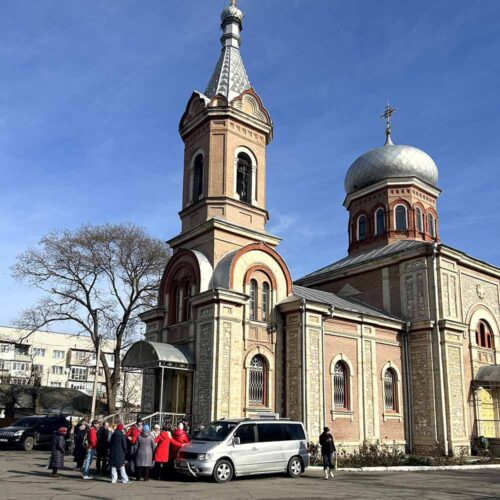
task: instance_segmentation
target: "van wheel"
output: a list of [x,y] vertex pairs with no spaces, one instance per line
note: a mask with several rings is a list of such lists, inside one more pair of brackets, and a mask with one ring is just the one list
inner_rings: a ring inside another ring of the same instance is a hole
[[23,440],[22,445],[24,451],[32,451],[35,443],[34,442],[34,438],[32,437],[27,437]]
[[288,464],[287,471],[288,475],[293,478],[297,478],[300,477],[303,471],[301,458],[297,457],[292,457],[289,462]]
[[218,483],[224,483],[229,482],[232,478],[234,473],[234,469],[232,464],[227,460],[222,459],[217,462],[214,468],[213,475],[213,479]]

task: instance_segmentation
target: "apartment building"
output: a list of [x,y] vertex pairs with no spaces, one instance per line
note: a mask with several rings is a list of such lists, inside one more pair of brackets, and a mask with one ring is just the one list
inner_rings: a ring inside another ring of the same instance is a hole
[[[0,327],[0,383],[9,383],[23,385],[28,385],[33,373],[41,373],[42,386],[77,389],[89,395],[93,392],[94,383],[97,383],[97,396],[101,399],[105,397],[105,379],[103,366],[97,367],[95,350],[90,337],[81,335],[57,332],[37,331],[29,335],[29,331],[10,327]],[[142,382],[138,373],[122,375],[127,379],[122,381],[122,386],[118,398],[118,406],[122,406],[124,401],[135,406],[140,404]],[[109,366],[114,366],[114,341],[104,340],[102,348]]]

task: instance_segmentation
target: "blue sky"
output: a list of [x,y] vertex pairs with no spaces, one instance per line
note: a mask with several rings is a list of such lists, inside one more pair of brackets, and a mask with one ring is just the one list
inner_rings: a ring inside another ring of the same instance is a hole
[[[357,0],[239,0],[245,13],[242,53],[250,80],[274,118],[275,138],[268,149],[268,207],[271,217],[267,228],[285,239],[279,247],[295,278],[345,256],[347,244],[347,214],[342,206],[344,173],[358,155],[384,142],[384,127],[379,117],[388,98],[397,109],[393,124],[393,141],[422,148],[434,158],[440,170],[440,234],[444,242],[500,267],[499,205],[500,69],[500,3],[496,0],[424,0],[416,2]],[[178,123],[192,90],[204,90],[219,55],[219,16],[225,0],[77,0],[3,0],[0,39],[0,324],[7,325],[37,298],[35,291],[13,282],[9,273],[16,256],[52,229],[75,228],[84,223],[131,221],[144,226],[153,234],[166,240],[178,233],[183,145],[177,132]]]

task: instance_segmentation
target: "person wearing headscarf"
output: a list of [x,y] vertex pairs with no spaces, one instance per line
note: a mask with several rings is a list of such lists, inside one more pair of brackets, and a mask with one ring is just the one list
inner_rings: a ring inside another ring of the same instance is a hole
[[65,439],[67,431],[67,427],[60,427],[54,434],[52,442],[50,465],[52,469],[52,477],[58,477],[58,471],[64,467],[64,461],[66,440]]
[[155,446],[154,440],[150,433],[150,429],[149,425],[144,425],[141,433],[137,439],[137,451],[135,456],[137,472],[136,477],[137,481],[143,480],[145,481],[149,481],[149,476],[150,470],[153,464],[153,458]]
[[125,464],[127,455],[128,445],[127,441],[123,432],[124,427],[121,423],[116,426],[116,430],[112,434],[109,444],[111,472],[111,482],[116,483],[118,479],[117,469],[119,470],[122,483],[128,483],[129,479],[126,473]]

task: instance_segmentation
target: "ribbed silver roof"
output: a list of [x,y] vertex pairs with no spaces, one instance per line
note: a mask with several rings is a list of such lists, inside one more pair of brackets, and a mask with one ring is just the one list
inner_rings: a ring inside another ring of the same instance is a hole
[[425,152],[415,147],[406,145],[395,145],[389,142],[385,145],[367,152],[354,161],[348,170],[345,179],[345,189],[348,194],[388,178],[394,178],[415,177],[433,186],[437,186],[438,178],[438,169],[433,159]]
[[211,78],[204,94],[210,98],[216,95],[222,95],[230,101],[251,87],[240,53],[240,32],[242,29],[242,20],[244,16],[241,10],[240,11],[233,2],[229,6],[224,9],[221,15],[223,36],[221,37],[222,51]]
[[235,97],[239,96],[243,92],[251,87],[241,56],[239,48],[228,46],[223,48],[221,54],[206,90],[204,94],[210,98],[218,94],[225,96],[230,101]]
[[398,317],[357,300],[356,299],[341,297],[333,293],[306,287],[295,285],[293,285],[292,291],[293,295],[313,302],[331,305],[336,309],[351,312],[369,315],[386,319],[393,320],[402,321],[402,319]]
[[414,240],[401,240],[394,243],[367,252],[345,257],[342,259],[309,274],[297,280],[298,284],[311,278],[319,277],[330,272],[342,269],[375,260],[394,254],[416,248],[420,246],[425,246],[433,244]]

